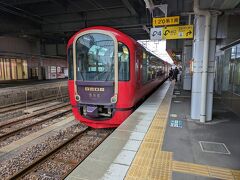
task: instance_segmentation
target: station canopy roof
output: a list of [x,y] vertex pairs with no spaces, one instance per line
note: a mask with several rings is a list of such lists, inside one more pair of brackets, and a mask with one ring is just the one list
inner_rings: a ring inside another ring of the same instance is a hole
[[[151,26],[151,16],[146,6],[145,2],[150,1],[155,5],[164,4],[168,4],[168,16],[177,15],[183,15],[184,13],[193,11],[193,0],[0,0],[0,19],[1,23],[0,30],[1,35],[13,35],[28,38],[42,38],[54,42],[66,42],[68,38],[76,32],[83,28],[98,25],[103,25],[116,28],[136,39],[149,39],[149,35],[147,31]],[[239,13],[239,4],[240,0],[200,0],[200,7],[206,9],[224,9],[229,12],[234,8],[236,9],[235,13]],[[180,23],[183,24],[187,24],[188,18],[187,16],[182,16]],[[159,9],[159,12],[155,12],[155,16],[165,16]]]

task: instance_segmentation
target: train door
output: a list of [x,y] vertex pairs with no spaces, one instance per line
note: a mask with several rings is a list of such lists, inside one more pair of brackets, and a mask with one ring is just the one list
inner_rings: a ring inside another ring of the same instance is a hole
[[140,77],[141,67],[141,55],[142,57],[141,49],[137,48],[136,51],[136,60],[135,64],[136,63],[135,67],[136,77],[136,85],[137,83],[136,88],[138,89],[140,88],[141,82],[141,77],[140,79],[141,75]]

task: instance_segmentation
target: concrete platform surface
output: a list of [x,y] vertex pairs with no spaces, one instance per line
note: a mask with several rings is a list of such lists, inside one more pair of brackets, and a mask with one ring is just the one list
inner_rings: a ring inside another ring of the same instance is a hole
[[[239,139],[240,135],[240,118],[233,113],[217,99],[214,99],[213,112],[213,121],[209,122],[205,124],[202,124],[195,120],[190,119],[190,110],[191,104],[190,91],[189,94],[189,98],[183,98],[180,96],[184,93],[186,97],[186,92],[183,92],[172,99],[169,121],[166,131],[164,142],[163,150],[170,151],[174,153],[174,160],[208,165],[221,167],[235,169],[240,169],[240,143]],[[183,127],[181,128],[170,127],[170,120],[179,120],[183,122]],[[178,115],[174,117],[171,117],[172,114]]]
[[213,179],[240,180],[240,143],[239,139],[240,135],[240,119],[223,105],[219,102],[219,98],[214,98],[213,121],[203,124],[195,120],[190,119],[190,93],[186,91],[182,91],[178,86],[174,89],[174,82],[165,82],[162,86],[120,126],[114,131],[112,135],[108,138],[81,164],[66,178],[67,180],[74,179],[86,179],[90,180],[101,179],[152,180],[202,180]]
[[68,93],[68,85],[67,80],[63,80],[59,81],[55,80],[57,81],[47,81],[49,82],[39,81],[41,82],[30,84],[32,83],[26,84],[23,83],[18,86],[9,87],[8,85],[1,84],[1,86],[6,88],[0,88],[0,107],[3,107],[8,105],[12,105],[20,103],[27,102],[25,101],[37,100],[45,98],[52,96],[60,97]]
[[67,82],[67,79],[55,79],[51,80],[8,80],[0,81],[0,89],[3,88],[10,88],[10,87],[12,88],[22,86],[29,86],[41,84],[52,83],[65,82],[63,81]]
[[166,93],[170,86],[170,82],[166,82],[152,95],[121,125],[87,158],[66,178],[67,180],[78,179],[87,179],[91,180],[102,179],[124,179],[129,168],[140,146],[156,112],[157,112],[159,106],[164,98]]

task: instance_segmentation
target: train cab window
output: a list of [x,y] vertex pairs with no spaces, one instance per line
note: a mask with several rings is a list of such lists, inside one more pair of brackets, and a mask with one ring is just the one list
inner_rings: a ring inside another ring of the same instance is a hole
[[73,49],[72,44],[68,49],[68,55],[67,53],[68,59],[68,76],[69,80],[73,80],[74,79],[73,72]]
[[130,78],[129,61],[130,57],[129,50],[126,45],[122,44],[124,43],[119,42],[118,45],[118,64],[119,76],[118,74],[119,81],[128,81]]
[[91,33],[81,36],[76,42],[76,62],[77,80],[86,81],[113,81],[114,79],[114,43],[113,39],[109,36],[104,34],[98,33]]

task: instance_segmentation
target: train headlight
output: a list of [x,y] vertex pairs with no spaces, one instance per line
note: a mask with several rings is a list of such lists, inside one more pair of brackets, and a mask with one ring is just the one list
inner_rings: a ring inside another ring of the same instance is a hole
[[111,99],[111,103],[116,103],[117,101],[117,95],[114,95]]
[[80,101],[80,96],[79,95],[75,95],[75,97],[76,101]]

